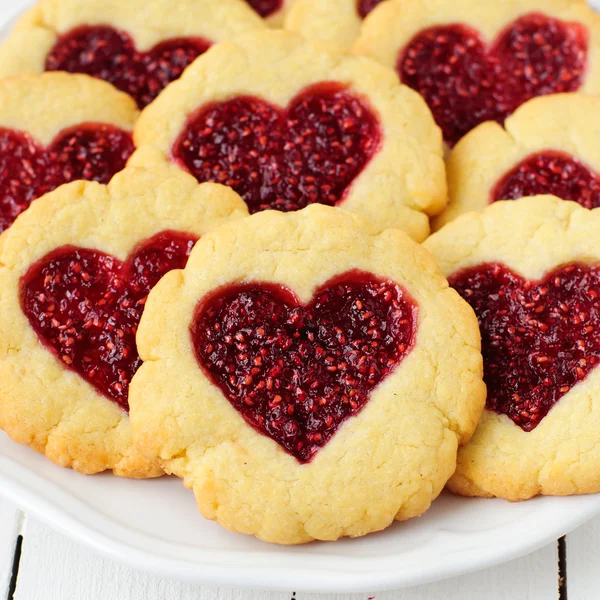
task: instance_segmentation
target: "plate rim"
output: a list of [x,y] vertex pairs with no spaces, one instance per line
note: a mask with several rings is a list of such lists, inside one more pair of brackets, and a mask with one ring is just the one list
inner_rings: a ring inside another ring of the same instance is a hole
[[[101,513],[69,490],[46,479],[28,467],[3,454],[0,458],[0,493],[23,509],[69,537],[91,547],[118,562],[148,573],[190,583],[221,587],[287,592],[291,589],[311,593],[340,593],[389,591],[440,581],[495,566],[528,554],[566,534],[600,513],[600,495],[564,497],[541,497],[527,501],[542,507],[538,514],[529,512],[509,524],[498,527],[469,532],[470,542],[457,549],[451,544],[463,535],[455,530],[439,528],[415,548],[380,557],[345,557],[322,554],[290,554],[287,560],[275,561],[275,557],[286,551],[285,547],[265,545],[265,551],[196,550],[196,559],[181,559],[168,556],[174,550],[185,551],[185,545],[167,541],[133,530]],[[427,556],[437,566],[433,569],[424,566],[418,555]],[[522,525],[521,535],[513,536],[516,524]],[[383,560],[386,565],[378,570],[375,563]],[[413,564],[406,561],[413,554]],[[22,452],[33,452],[22,446]],[[6,436],[6,443],[15,443]]]

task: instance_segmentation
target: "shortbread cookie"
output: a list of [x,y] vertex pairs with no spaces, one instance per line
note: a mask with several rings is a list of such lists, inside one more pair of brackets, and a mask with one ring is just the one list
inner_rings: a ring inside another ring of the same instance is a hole
[[23,76],[0,81],[0,232],[8,228],[22,211],[28,208],[32,201],[62,184],[81,179],[108,183],[112,176],[123,169],[134,149],[132,131],[139,112],[132,99],[109,84],[87,76],[62,73],[48,73],[41,75]]
[[487,122],[479,126],[462,139],[452,152],[447,164],[450,201],[449,206],[435,221],[435,229],[469,211],[482,209],[492,202],[544,194],[551,194],[566,200],[573,200],[590,209],[600,206],[600,97],[571,94],[560,94],[533,99],[522,106],[505,122],[504,129],[495,122]]
[[464,135],[478,124],[490,120],[501,122],[522,103],[536,96],[565,92],[600,93],[600,16],[594,13],[584,0],[504,0],[497,2],[483,2],[477,0],[390,0],[377,9],[365,22],[354,49],[396,69],[402,81],[421,93],[429,105],[448,145],[453,145]]
[[242,0],[168,0],[39,0],[38,4],[27,12],[17,23],[12,33],[0,48],[0,76],[58,70],[88,74],[108,81],[134,98],[140,107],[147,105],[172,81],[178,78],[190,63],[215,43],[236,38],[241,32],[265,28],[263,20]]
[[139,351],[144,362],[131,384],[131,422],[137,447],[193,488],[201,514],[229,529],[286,544],[364,535],[425,512],[454,470],[457,446],[469,439],[481,413],[485,396],[477,323],[472,311],[446,283],[429,254],[397,229],[374,235],[362,219],[339,209],[316,205],[295,213],[263,212],[202,237],[193,251],[185,271],[170,272],[151,292],[138,334]]
[[335,43],[345,49],[350,49],[359,36],[362,22],[382,0],[296,0],[286,16],[285,27],[298,32],[310,39],[326,40]]
[[471,442],[459,452],[457,471],[449,487],[462,495],[496,496],[512,500],[526,499],[539,494],[562,495],[600,492],[600,447],[597,440],[600,427],[600,349],[600,211],[583,209],[580,205],[548,196],[520,200],[494,203],[482,212],[461,216],[428,239],[425,245],[434,255],[451,284],[474,308],[480,323],[487,395],[486,409]]
[[110,469],[117,475],[141,478],[160,475],[159,464],[144,458],[133,448],[128,415],[128,385],[140,362],[134,338],[148,291],[170,268],[182,268],[196,239],[214,226],[246,214],[243,202],[228,188],[212,184],[202,186],[173,168],[161,174],[128,168],[115,176],[108,186],[87,182],[70,183],[36,201],[2,237],[0,281],[0,425],[15,441],[26,444],[58,464],[88,474]]
[[408,87],[399,85],[393,72],[368,59],[341,55],[326,43],[306,41],[293,32],[269,31],[245,35],[235,43],[221,44],[199,60],[151,106],[142,113],[134,135],[139,146],[152,146],[136,164],[175,163],[201,181],[214,181],[232,186],[245,200],[251,213],[269,209],[292,211],[313,203],[335,205],[368,218],[377,230],[398,226],[419,241],[425,238],[429,228],[427,215],[437,215],[446,205],[446,185],[441,136],[423,100]]

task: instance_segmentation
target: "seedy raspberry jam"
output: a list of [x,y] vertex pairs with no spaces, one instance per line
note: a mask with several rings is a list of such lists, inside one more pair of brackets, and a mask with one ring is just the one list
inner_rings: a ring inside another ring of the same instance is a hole
[[565,153],[552,151],[545,151],[530,156],[517,165],[498,182],[492,191],[491,201],[518,199],[524,197],[533,196],[541,194],[551,194],[563,199],[577,202],[586,208],[591,209],[600,206],[600,177],[585,165],[573,157]]
[[357,11],[360,17],[363,19],[377,6],[383,1],[381,0],[357,0]]
[[157,97],[160,92],[171,82],[179,78],[187,66],[212,45],[209,41],[198,38],[178,38],[170,39],[158,44],[147,52],[139,52],[130,36],[125,32],[116,30],[108,26],[83,26],[64,34],[50,51],[46,59],[46,70],[87,74],[107,81],[133,97],[141,109]]
[[20,213],[24,211],[35,199],[65,183],[81,179],[108,183],[114,174],[122,170],[134,149],[131,134],[111,126],[98,124],[84,124],[61,132],[47,149],[42,148],[26,133],[0,128],[0,232],[8,228]]
[[457,273],[450,278],[450,283],[473,308],[478,317],[481,331],[485,378],[488,387],[487,408],[498,413],[505,414],[525,431],[533,431],[557,401],[589,374],[600,362],[600,266],[591,267],[579,264],[560,267],[549,273],[540,281],[527,281],[501,264],[485,264]]
[[283,0],[245,0],[253,9],[256,12],[262,17],[265,18],[270,16],[278,11],[282,8]]
[[201,182],[218,182],[233,188],[243,197],[252,213],[268,209],[294,211],[313,203],[334,205],[343,200],[345,192],[378,150],[381,136],[377,118],[361,99],[335,83],[322,83],[304,90],[283,110],[255,97],[239,97],[220,103],[202,107],[190,120],[173,147],[173,157]]
[[566,23],[535,12],[522,17],[507,27],[491,46],[487,46],[478,32],[464,25],[456,24],[430,28],[416,35],[399,56],[397,66],[402,81],[419,92],[426,100],[443,132],[445,139],[451,146],[478,124],[490,120],[501,122],[522,103],[536,96],[554,93],[576,91],[582,84],[587,63],[588,35],[584,27],[576,23]]
[[76,372],[104,395],[128,411],[128,391],[130,382],[141,363],[136,347],[135,336],[148,293],[166,272],[184,268],[196,238],[191,235],[167,231],[159,234],[141,244],[124,263],[113,257],[96,250],[66,246],[55,250],[30,267],[21,280],[21,301],[22,309],[40,340],[65,365]]
[[346,419],[357,414],[368,402],[370,393],[413,349],[417,324],[417,306],[401,287],[389,281],[382,281],[367,273],[351,271],[329,281],[318,290],[309,305],[302,305],[289,289],[271,284],[252,283],[228,286],[201,301],[191,328],[192,340],[198,361],[211,380],[216,384],[249,424],[278,443],[301,463],[310,462],[319,449],[327,443]]

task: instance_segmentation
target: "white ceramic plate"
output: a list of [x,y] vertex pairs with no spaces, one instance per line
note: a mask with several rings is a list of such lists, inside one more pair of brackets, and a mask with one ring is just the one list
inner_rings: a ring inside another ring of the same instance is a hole
[[[323,592],[367,592],[411,586],[442,579],[495,565],[531,552],[565,534],[600,512],[600,495],[563,498],[537,498],[524,503],[510,504],[501,500],[466,499],[444,494],[424,517],[404,523],[397,523],[386,531],[359,539],[328,543],[315,543],[298,547],[276,547],[245,536],[232,534],[203,519],[196,510],[193,495],[175,478],[138,482],[105,475],[88,477],[57,467],[27,448],[16,444],[0,431],[0,492],[28,511],[69,535],[125,563],[164,576],[197,583],[266,589]],[[0,26],[29,2],[14,0],[9,7],[0,1]]]
[[359,539],[292,547],[279,547],[228,532],[202,518],[197,511],[192,493],[185,489],[179,480],[168,478],[141,482],[121,479],[106,475],[88,477],[57,467],[27,448],[13,443],[3,432],[0,436],[0,489],[22,507],[55,527],[125,563],[165,576],[199,583],[240,587],[321,592],[373,591],[398,588],[446,578],[497,564],[530,552],[566,533],[600,512],[600,495],[563,498],[538,498],[514,505],[501,500],[467,499],[444,494],[424,517],[394,525],[386,531]]

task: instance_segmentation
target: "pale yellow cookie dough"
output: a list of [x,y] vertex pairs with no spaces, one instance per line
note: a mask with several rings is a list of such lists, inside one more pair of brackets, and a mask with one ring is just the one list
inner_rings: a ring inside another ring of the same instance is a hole
[[[388,527],[394,519],[407,519],[424,513],[454,471],[457,447],[468,440],[480,416],[485,395],[479,334],[474,313],[445,282],[431,256],[397,229],[374,234],[362,219],[336,208],[314,205],[295,213],[261,212],[237,224],[225,225],[199,240],[184,271],[172,271],[151,291],[138,333],[138,346],[144,363],[130,385],[131,421],[137,447],[151,458],[160,461],[166,471],[183,478],[186,486],[194,490],[201,514],[229,529],[283,545],[361,535]],[[292,290],[303,304],[310,301],[316,289],[336,275],[355,269],[401,284],[419,307],[414,348],[371,394],[371,399],[358,415],[348,419],[309,464],[301,464],[274,441],[252,429],[205,374],[195,358],[189,330],[199,301],[219,287],[232,283],[254,281],[280,284]]]
[[293,6],[298,0],[283,0],[280,9],[271,14],[267,16],[265,20],[270,27],[278,28],[282,26],[286,17],[290,10]]
[[447,162],[447,170],[450,202],[446,210],[433,221],[433,228],[437,229],[464,213],[485,208],[491,201],[495,186],[514,168],[531,155],[547,151],[556,151],[570,155],[600,174],[600,97],[577,94],[558,94],[535,98],[522,105],[514,114],[505,121],[504,128],[495,122],[483,123],[462,138],[452,152]]
[[61,35],[81,26],[110,26],[128,33],[133,39],[138,50],[147,51],[157,44],[172,38],[189,37],[199,37],[214,43],[234,39],[244,31],[266,28],[264,21],[242,0],[179,0],[175,3],[171,0],[39,0],[38,4],[22,16],[7,39],[0,45],[0,77],[25,73],[38,73],[45,70],[46,57]]
[[[449,485],[451,491],[470,496],[495,496],[511,500],[522,500],[538,495],[564,495],[600,492],[600,445],[597,440],[600,429],[600,369],[596,368],[559,400],[532,432],[525,432],[508,417],[486,410],[471,442],[459,451],[457,470]],[[537,281],[557,267],[574,262],[600,264],[600,210],[588,210],[573,202],[564,201],[551,196],[539,196],[520,200],[493,203],[482,212],[463,215],[429,238],[424,245],[435,257],[443,274],[448,278],[462,269],[497,261],[529,280]]]
[[103,81],[84,75],[75,75],[59,72],[36,75],[26,75],[0,80],[0,127],[27,133],[42,145],[47,146],[64,130],[74,126],[89,123],[95,123],[111,125],[127,132],[131,132],[139,114],[135,102],[126,94],[118,91],[111,85]]
[[[159,164],[172,161],[172,148],[186,124],[187,119],[201,106],[243,95],[256,96],[283,108],[304,89],[319,82],[340,82],[347,85],[350,91],[364,98],[378,117],[382,134],[381,147],[351,185],[339,206],[367,218],[378,231],[391,227],[401,228],[418,241],[424,240],[430,230],[427,215],[439,214],[445,206],[447,198],[441,134],[422,98],[406,86],[399,85],[395,74],[366,58],[342,55],[325,42],[307,41],[292,32],[270,31],[249,34],[239,38],[236,43],[224,43],[211,49],[188,68],[180,80],[170,85],[153,104],[144,110],[136,127],[135,139],[138,146],[153,146],[155,153],[145,152],[144,160]],[[135,164],[143,163],[134,158]]]
[[215,226],[246,214],[245,205],[231,189],[213,184],[198,185],[193,179],[172,168],[151,173],[141,169],[126,169],[114,177],[108,186],[87,182],[75,182],[62,187],[34,202],[1,237],[0,267],[0,426],[17,442],[28,445],[59,465],[87,474],[111,469],[116,475],[140,478],[158,476],[162,472],[157,462],[145,458],[133,447],[128,416],[126,412],[61,363],[38,339],[20,305],[20,279],[31,265],[57,248],[67,245],[95,249],[124,260],[139,243],[162,231],[170,230],[202,235]]
[[285,28],[298,32],[310,39],[317,39],[332,42],[345,50],[349,50],[357,40],[359,36],[363,20],[358,10],[358,0],[296,0],[285,19]]

